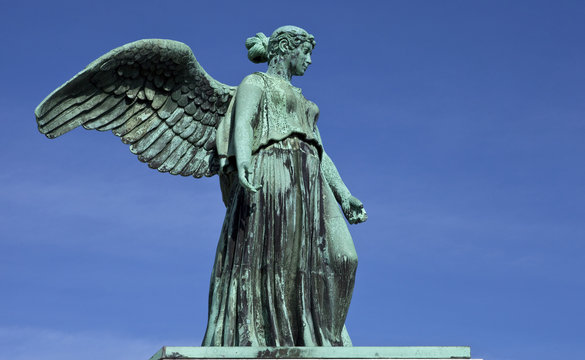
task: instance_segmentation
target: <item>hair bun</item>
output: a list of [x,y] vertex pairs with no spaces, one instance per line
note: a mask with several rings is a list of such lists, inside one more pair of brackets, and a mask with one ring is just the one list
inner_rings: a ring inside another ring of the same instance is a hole
[[245,45],[248,50],[248,57],[252,62],[257,63],[268,62],[268,39],[265,34],[260,32],[253,37],[248,38],[245,43]]

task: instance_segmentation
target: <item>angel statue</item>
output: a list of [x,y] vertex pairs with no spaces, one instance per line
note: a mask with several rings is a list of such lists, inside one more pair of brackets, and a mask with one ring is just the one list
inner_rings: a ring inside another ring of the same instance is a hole
[[86,129],[110,130],[130,147],[130,151],[152,168],[175,175],[199,177],[219,175],[222,198],[227,208],[210,281],[208,323],[202,346],[351,346],[345,323],[354,285],[357,255],[343,215],[352,224],[366,221],[367,216],[362,204],[345,186],[334,164],[324,149],[316,123],[319,115],[318,107],[302,95],[301,89],[291,85],[291,76],[302,76],[310,64],[315,41],[313,36],[297,26],[285,26],[276,29],[269,38],[260,33],[246,40],[249,59],[255,63],[268,62],[268,70],[247,75],[238,87],[221,84],[204,71],[187,45],[176,41],[157,39],[140,40],[117,48],[100,57],[47,97],[35,110],[39,130],[49,138],[55,138],[81,125]]

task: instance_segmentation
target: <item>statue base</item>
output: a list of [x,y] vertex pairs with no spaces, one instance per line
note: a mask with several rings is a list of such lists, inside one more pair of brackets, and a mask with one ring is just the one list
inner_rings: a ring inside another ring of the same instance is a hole
[[470,347],[462,346],[422,346],[388,347],[178,347],[164,346],[149,360],[206,359],[420,359],[431,359],[435,360],[452,359],[471,359]]

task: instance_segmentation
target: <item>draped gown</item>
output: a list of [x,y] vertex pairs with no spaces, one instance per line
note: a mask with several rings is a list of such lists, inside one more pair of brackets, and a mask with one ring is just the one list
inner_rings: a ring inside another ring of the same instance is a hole
[[223,151],[227,162],[221,180],[224,199],[227,208],[211,277],[209,300],[209,318],[203,346],[352,346],[344,325],[353,289],[357,259],[353,243],[343,216],[321,169],[323,149],[316,125],[318,106],[304,98],[299,89],[286,82],[263,73],[254,73],[244,80],[262,89],[262,97],[256,117],[251,123],[253,131],[250,183],[263,185],[257,193],[246,191],[237,180],[237,174],[228,169],[234,165],[233,139],[234,123],[243,120],[232,117],[218,129],[218,148],[221,157]]

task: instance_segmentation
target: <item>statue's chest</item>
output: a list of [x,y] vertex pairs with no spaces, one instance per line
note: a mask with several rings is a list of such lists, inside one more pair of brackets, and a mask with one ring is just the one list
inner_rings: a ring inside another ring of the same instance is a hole
[[307,127],[313,130],[318,114],[318,108],[314,103],[306,99],[302,94],[299,89],[287,84],[282,83],[280,84],[272,84],[266,98],[265,107],[270,118],[269,121],[272,123],[287,124],[290,126],[296,126]]

